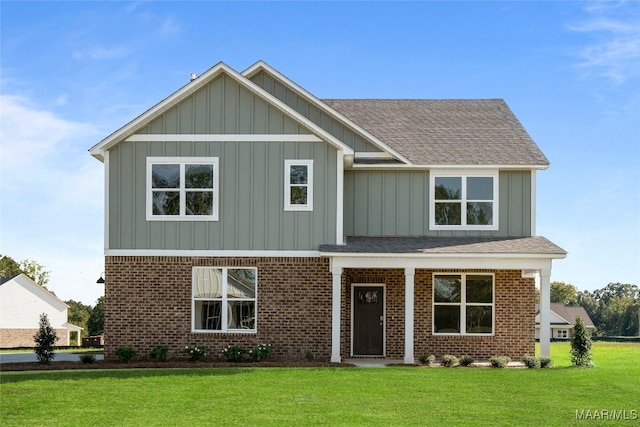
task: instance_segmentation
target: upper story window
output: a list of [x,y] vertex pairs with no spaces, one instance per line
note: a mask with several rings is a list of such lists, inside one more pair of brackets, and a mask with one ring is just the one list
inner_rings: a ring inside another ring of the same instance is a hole
[[147,220],[218,220],[218,158],[192,158],[176,157],[172,158],[158,157],[148,157],[147,162]]
[[313,160],[285,160],[284,193],[284,211],[313,211]]
[[494,330],[494,276],[489,274],[434,274],[433,279],[433,334],[484,335],[492,335]]
[[498,173],[493,173],[467,174],[444,174],[432,173],[430,180],[430,228],[438,230],[479,229],[498,230]]

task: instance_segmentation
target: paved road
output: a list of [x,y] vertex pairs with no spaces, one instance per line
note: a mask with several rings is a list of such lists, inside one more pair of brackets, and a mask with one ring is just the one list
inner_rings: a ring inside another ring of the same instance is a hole
[[[35,353],[4,353],[0,354],[0,363],[32,362],[36,362],[37,358]],[[56,352],[53,361],[79,361],[80,354],[67,352]],[[103,360],[105,355],[99,354],[95,354],[96,360]]]

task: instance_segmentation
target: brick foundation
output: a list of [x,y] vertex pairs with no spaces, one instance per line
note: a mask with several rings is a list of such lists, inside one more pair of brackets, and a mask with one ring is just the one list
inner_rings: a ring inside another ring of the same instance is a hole
[[[38,332],[39,329],[8,329],[4,328],[0,330],[0,348],[4,348],[35,347],[34,337]],[[69,331],[65,329],[55,329],[56,334],[59,339],[55,344],[57,346],[69,346]]]
[[[271,343],[274,358],[301,359],[308,349],[320,360],[329,360],[331,350],[331,305],[332,279],[328,258],[277,258],[145,257],[107,256],[106,260],[105,309],[105,358],[112,359],[118,347],[132,347],[144,358],[157,344],[169,347],[172,357],[179,356],[184,345],[205,345],[214,356],[229,344],[237,344],[250,349],[259,343]],[[495,336],[432,336],[432,275],[436,270],[416,269],[415,281],[414,355],[429,354],[469,355],[478,359],[486,359],[494,355],[507,355],[515,359],[535,351],[534,333],[535,297],[534,279],[522,278],[520,270],[499,271],[479,270],[464,272],[490,272],[495,274]],[[192,270],[193,266],[256,267],[258,274],[257,333],[191,333],[191,291]],[[353,283],[384,283],[386,287],[386,357],[404,358],[404,269],[345,269],[342,276],[341,339],[341,357],[351,357],[351,287]]]

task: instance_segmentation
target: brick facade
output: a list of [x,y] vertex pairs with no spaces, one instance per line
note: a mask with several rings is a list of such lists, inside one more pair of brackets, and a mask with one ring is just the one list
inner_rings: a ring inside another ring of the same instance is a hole
[[[2,328],[0,331],[0,348],[4,348],[35,347],[34,336],[38,333],[39,329],[12,329]],[[55,344],[57,346],[69,346],[69,331],[65,329],[55,329],[56,334],[59,339]]]
[[[278,258],[149,257],[107,256],[106,260],[105,309],[105,356],[112,359],[117,347],[133,347],[142,356],[146,356],[157,345],[169,346],[172,356],[179,356],[184,345],[206,345],[214,355],[231,343],[251,348],[260,343],[270,343],[275,358],[300,359],[308,349],[320,360],[329,360],[331,351],[331,305],[332,279],[328,258]],[[516,358],[535,352],[535,287],[533,279],[521,277],[521,270],[475,270],[463,272],[489,272],[495,274],[495,336],[432,336],[432,277],[434,272],[456,272],[451,270],[417,270],[415,275],[414,355],[433,354],[440,356],[445,354],[468,355],[478,359],[487,359],[494,355],[506,355]],[[191,314],[192,270],[193,266],[256,267],[258,272],[257,333],[191,333]],[[386,314],[386,357],[404,358],[404,269],[345,269],[342,276],[341,333],[341,357],[351,357],[351,290],[353,284],[385,284]]]

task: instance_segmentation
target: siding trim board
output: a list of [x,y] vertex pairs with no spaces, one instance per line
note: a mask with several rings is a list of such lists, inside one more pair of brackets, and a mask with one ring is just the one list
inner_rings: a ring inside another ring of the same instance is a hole
[[320,138],[315,135],[307,134],[135,134],[125,139],[126,142],[323,142]]

